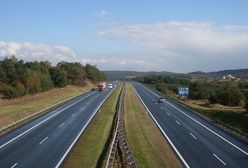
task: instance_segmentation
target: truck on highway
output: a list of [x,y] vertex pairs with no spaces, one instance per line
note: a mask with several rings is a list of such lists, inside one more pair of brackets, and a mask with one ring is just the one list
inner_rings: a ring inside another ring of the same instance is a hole
[[106,83],[104,82],[99,82],[98,85],[98,91],[104,91],[106,87]]

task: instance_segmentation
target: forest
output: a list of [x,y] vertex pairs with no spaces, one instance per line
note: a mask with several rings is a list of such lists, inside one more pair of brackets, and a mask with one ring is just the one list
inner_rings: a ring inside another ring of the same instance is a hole
[[71,85],[84,86],[87,79],[93,83],[95,83],[99,81],[106,80],[105,76],[96,66],[88,64],[84,66],[78,62],[59,62],[56,66],[52,66],[52,64],[48,61],[44,61],[24,62],[23,60],[19,60],[14,56],[10,56],[12,57],[7,57],[0,61],[0,94],[4,96],[1,96],[6,99],[11,99],[31,94],[35,94],[39,92],[47,91],[55,87],[63,88],[67,85]]

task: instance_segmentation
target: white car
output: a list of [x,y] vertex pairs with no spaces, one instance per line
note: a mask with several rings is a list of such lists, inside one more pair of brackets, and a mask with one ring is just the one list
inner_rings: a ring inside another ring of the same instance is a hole
[[162,97],[160,97],[158,101],[160,103],[165,103],[166,102],[164,98]]
[[111,89],[113,88],[113,85],[112,84],[108,84],[108,88]]

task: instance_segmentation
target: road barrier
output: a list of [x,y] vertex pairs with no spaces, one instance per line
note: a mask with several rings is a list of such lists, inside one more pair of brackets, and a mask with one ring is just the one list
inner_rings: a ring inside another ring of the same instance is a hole
[[108,157],[107,159],[106,168],[110,168],[114,167],[114,163],[121,164],[121,167],[125,167],[134,168],[138,167],[133,154],[127,140],[125,132],[124,113],[124,98],[123,100],[125,89],[125,83],[124,85],[121,92],[121,93],[119,97],[117,107],[118,105],[118,110],[116,123],[116,127],[113,139],[111,145]]

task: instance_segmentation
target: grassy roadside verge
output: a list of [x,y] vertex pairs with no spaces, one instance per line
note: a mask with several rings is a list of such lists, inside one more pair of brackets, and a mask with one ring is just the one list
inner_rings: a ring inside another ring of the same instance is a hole
[[[29,96],[25,96],[17,99],[11,100],[6,100],[0,99],[0,128],[12,123],[32,114],[52,106],[63,101],[74,97],[85,92],[90,89],[93,85],[91,83],[87,83],[89,84],[85,87],[72,86],[68,86],[64,88],[58,89],[58,88],[45,92],[34,95]],[[1,135],[27,122],[33,119],[38,117],[43,114],[47,112],[47,110],[44,111],[44,112],[19,123],[10,128],[0,132],[0,136]]]
[[178,101],[182,104],[187,108],[192,109],[194,113],[212,122],[218,126],[224,129],[228,132],[241,139],[248,142],[248,113],[246,112],[239,112],[234,110],[220,109],[203,108],[195,107],[195,105],[192,105],[173,96],[169,96],[172,100]]
[[[213,107],[204,107],[194,104],[193,104],[189,101],[185,101],[180,99],[173,93],[169,91],[167,94],[163,93],[166,95],[173,101],[181,103],[184,107],[189,109],[197,115],[211,122],[215,125],[223,129],[234,136],[244,141],[248,142],[248,112],[243,109],[231,107],[225,107],[218,105],[213,105]],[[155,90],[157,89],[152,85],[147,85]],[[219,108],[217,107],[220,106]]]
[[112,140],[109,138],[112,133],[112,123],[113,123],[116,111],[116,106],[121,89],[120,85],[110,96],[101,108],[101,112],[97,113],[96,115],[88,126],[75,145],[63,164],[63,168],[86,167],[101,167],[104,162],[105,154],[107,154],[108,146]]
[[146,115],[146,111],[130,84],[127,84],[126,87],[124,108],[125,110],[124,116],[126,133],[127,133],[127,138],[133,152],[136,160],[138,163],[139,167],[181,167],[181,165],[174,153],[171,149],[153,121],[147,113]]

